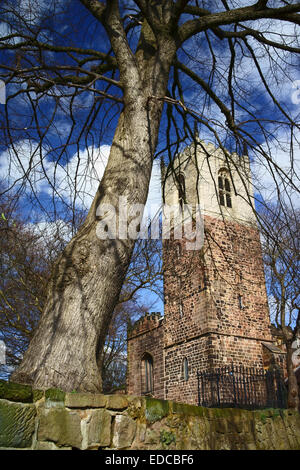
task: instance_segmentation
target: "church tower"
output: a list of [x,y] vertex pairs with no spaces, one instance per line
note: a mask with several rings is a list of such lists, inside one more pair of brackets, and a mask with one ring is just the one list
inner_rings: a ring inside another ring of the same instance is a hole
[[273,343],[270,330],[270,323],[259,232],[250,202],[255,203],[248,155],[227,154],[211,145],[198,140],[197,145],[193,143],[174,159],[172,170],[165,169],[162,176],[165,205],[182,207],[200,205],[204,229],[203,243],[198,249],[187,250],[186,239],[172,237],[163,240],[164,286],[165,302],[164,317],[149,315],[140,320],[128,334],[128,392],[139,395],[148,393],[156,397],[197,404],[197,372],[233,364],[262,369],[264,362],[264,349]]
[[169,205],[180,204],[183,198],[188,205],[200,204],[204,227],[204,242],[201,250],[186,250],[184,239],[178,240],[172,238],[163,242],[165,307],[164,328],[165,384],[165,398],[189,402],[196,398],[197,382],[197,371],[212,369],[232,364],[258,368],[263,366],[263,343],[272,342],[267,298],[259,233],[253,211],[249,202],[254,204],[252,182],[248,155],[240,156],[236,154],[227,154],[211,145],[198,141],[196,147],[194,143],[175,159],[172,172],[164,175],[165,185],[165,202]]

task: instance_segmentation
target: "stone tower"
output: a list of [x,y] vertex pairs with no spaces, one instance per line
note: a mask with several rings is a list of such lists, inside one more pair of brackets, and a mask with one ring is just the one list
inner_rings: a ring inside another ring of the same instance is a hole
[[128,392],[135,394],[149,393],[157,397],[190,403],[197,403],[197,370],[206,370],[232,364],[258,368],[263,366],[264,349],[272,345],[272,341],[259,233],[249,201],[253,201],[253,191],[248,157],[224,153],[210,144],[198,141],[196,147],[193,143],[175,158],[172,172],[165,170],[163,177],[165,204],[170,206],[187,204],[194,206],[200,204],[204,225],[204,245],[196,250],[187,250],[185,238],[164,240],[163,247],[165,305],[164,317],[149,315],[139,321],[128,334]]

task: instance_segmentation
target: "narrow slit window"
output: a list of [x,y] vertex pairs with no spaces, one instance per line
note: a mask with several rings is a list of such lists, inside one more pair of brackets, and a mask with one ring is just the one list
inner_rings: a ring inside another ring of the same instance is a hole
[[184,358],[183,363],[183,379],[186,381],[188,381],[189,377],[189,372],[188,359],[186,358]]
[[183,316],[183,307],[181,303],[179,305],[179,313],[181,319]]

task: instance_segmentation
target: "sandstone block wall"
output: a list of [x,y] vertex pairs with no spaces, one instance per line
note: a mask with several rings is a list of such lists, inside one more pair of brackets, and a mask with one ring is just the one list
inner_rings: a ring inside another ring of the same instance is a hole
[[[259,341],[272,341],[269,315],[259,234],[256,228],[227,221],[219,220],[206,216],[204,221],[206,232],[205,242],[203,250],[194,252],[185,250],[179,240],[171,240],[164,243],[164,265],[165,313],[166,333],[165,344],[169,345],[193,338],[202,334],[213,333],[255,339]],[[181,251],[179,255],[177,246],[181,246]],[[180,313],[180,303],[183,307]]]
[[[216,368],[232,364],[260,368],[264,367],[262,342],[272,342],[259,234],[256,228],[231,221],[223,221],[206,215],[204,219],[206,234],[204,248],[199,252],[190,252],[185,250],[180,240],[169,240],[164,243],[164,260],[165,316],[164,320],[165,398],[173,400],[179,399],[192,404],[197,402],[197,370],[201,371],[211,368]],[[184,381],[182,370],[184,358],[188,358],[189,370],[189,379]]]
[[142,362],[144,354],[149,354],[153,359],[153,393],[155,397],[164,399],[164,368],[163,345],[164,330],[163,327],[163,318],[156,313],[151,315],[147,315],[139,320],[135,325],[133,330],[128,332],[127,353],[127,360],[128,364],[127,375],[127,393],[139,396],[143,394],[144,390],[144,372],[142,369]]
[[237,409],[210,409],[174,402],[145,397],[73,393],[65,393],[58,390],[34,391],[29,387],[23,387],[0,382],[0,449],[65,450],[96,450],[100,449],[107,450],[252,450],[300,450],[300,414],[293,411],[272,409],[256,411],[249,411]]

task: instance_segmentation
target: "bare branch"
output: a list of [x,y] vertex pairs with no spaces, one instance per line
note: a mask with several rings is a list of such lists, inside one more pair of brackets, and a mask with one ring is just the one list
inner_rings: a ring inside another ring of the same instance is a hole
[[294,14],[300,12],[300,3],[279,8],[267,8],[263,10],[257,9],[255,5],[248,7],[240,8],[219,13],[213,13],[205,15],[198,19],[190,20],[183,24],[179,29],[180,42],[183,42],[194,35],[202,31],[224,25],[241,22],[265,18],[275,19],[293,22],[293,23],[300,24],[300,20],[299,15]]
[[100,1],[101,0],[80,0],[83,5],[90,11],[95,18],[103,23],[105,21],[104,14],[105,16],[106,5],[105,3]]

